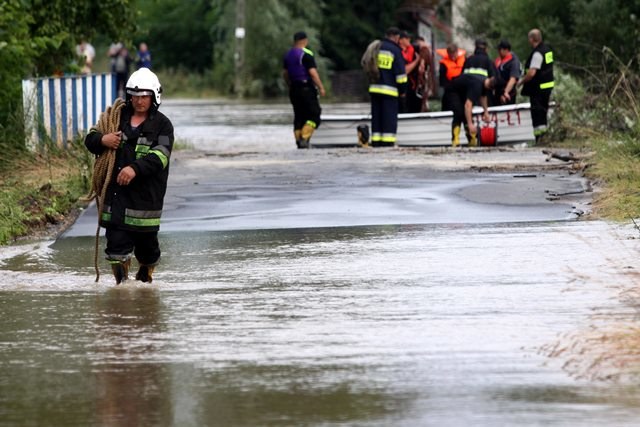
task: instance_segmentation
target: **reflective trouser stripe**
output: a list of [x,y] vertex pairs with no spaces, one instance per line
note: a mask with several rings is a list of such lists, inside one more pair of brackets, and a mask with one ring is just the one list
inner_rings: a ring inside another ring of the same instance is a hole
[[372,136],[372,141],[379,142],[384,142],[395,143],[397,139],[396,134],[386,133],[383,134],[379,133],[374,133]]
[[539,125],[541,126],[536,126],[534,129],[534,136],[538,136],[543,134],[547,132],[548,129],[546,125]]
[[552,81],[553,82],[548,82],[540,84],[540,89],[546,89],[553,88],[554,86],[554,82]]
[[398,91],[397,87],[386,85],[376,84],[374,85],[370,85],[369,89],[369,93],[376,94],[386,95],[396,97],[398,96]]

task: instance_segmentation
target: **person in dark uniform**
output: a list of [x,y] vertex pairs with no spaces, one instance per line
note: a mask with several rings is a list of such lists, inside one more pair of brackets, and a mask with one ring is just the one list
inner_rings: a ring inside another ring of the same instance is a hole
[[521,69],[520,61],[516,54],[512,52],[510,43],[506,40],[501,40],[497,47],[499,55],[494,62],[497,73],[493,91],[493,95],[491,99],[491,105],[507,105],[516,103],[516,85],[521,76]]
[[394,146],[396,142],[397,124],[397,119],[399,108],[399,96],[405,94],[408,81],[401,49],[398,44],[400,36],[400,29],[391,26],[385,33],[385,37],[380,44],[380,49],[377,55],[377,65],[379,77],[369,85],[369,92],[371,99],[372,131],[371,138],[371,146]]
[[325,96],[325,90],[319,75],[313,52],[307,48],[308,40],[306,33],[301,31],[294,34],[294,46],[285,54],[283,62],[283,77],[289,88],[289,96],[294,112],[294,136],[298,148],[309,148],[309,141],[314,131],[320,124],[321,109],[318,95]]
[[135,279],[145,282],[152,282],[152,273],[160,258],[161,252],[157,238],[167,184],[170,158],[174,140],[174,132],[172,122],[158,110],[161,100],[162,88],[156,75],[147,68],[141,68],[132,74],[126,84],[126,103],[121,112],[119,130],[113,133],[103,134],[92,128],[85,139],[85,145],[90,152],[98,156],[110,149],[116,151],[114,168],[111,181],[108,185],[102,214],[99,222],[106,230],[107,245],[105,251],[117,284],[128,279],[128,273],[133,253],[140,265]]
[[439,49],[436,51],[441,57],[439,69],[439,85],[444,90],[442,98],[442,111],[453,111],[452,132],[452,146],[455,147],[460,144],[459,137],[462,124],[464,121],[464,107],[456,88],[454,86],[454,80],[460,76],[464,67],[466,51],[459,48],[455,43],[450,43],[446,49]]
[[554,86],[553,61],[554,62],[552,49],[547,45],[543,43],[542,34],[539,29],[532,29],[528,34],[528,41],[533,49],[525,64],[525,76],[518,82],[518,86],[522,86],[521,94],[525,96],[529,96],[531,105],[531,115],[535,139],[538,144],[547,131],[547,118],[551,93]]
[[487,54],[487,42],[483,39],[477,39],[475,42],[475,49],[474,54],[468,57],[465,62],[461,75],[454,80],[454,85],[464,105],[464,114],[469,146],[477,146],[477,127],[473,122],[473,115],[472,110],[474,105],[480,105],[484,108],[483,120],[489,121],[488,106],[488,96],[493,84],[496,72],[493,63],[489,58]]

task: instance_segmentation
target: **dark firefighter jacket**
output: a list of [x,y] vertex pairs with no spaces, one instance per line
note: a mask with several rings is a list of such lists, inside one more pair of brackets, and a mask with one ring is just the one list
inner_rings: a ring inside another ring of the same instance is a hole
[[400,47],[395,43],[388,39],[383,39],[381,44],[377,59],[377,63],[379,71],[379,76],[378,81],[369,85],[369,93],[397,97],[401,94],[406,93],[407,84],[408,80],[405,67],[405,62]]
[[[167,184],[170,158],[174,139],[173,127],[169,119],[153,107],[148,118],[136,130],[132,130],[130,124],[132,109],[128,106],[122,109],[120,129],[123,133],[121,145],[116,151],[116,159],[111,181],[107,190],[104,209],[99,224],[104,227],[114,227],[136,231],[158,231]],[[101,143],[102,134],[92,129],[85,139],[85,144],[89,151],[98,156],[106,149]],[[126,186],[121,186],[116,183],[117,174],[126,166],[130,166],[136,171],[136,177]]]
[[467,58],[464,64],[462,74],[470,74],[484,80],[485,78],[494,77],[496,74],[495,66],[486,53],[486,52],[477,48],[473,55]]

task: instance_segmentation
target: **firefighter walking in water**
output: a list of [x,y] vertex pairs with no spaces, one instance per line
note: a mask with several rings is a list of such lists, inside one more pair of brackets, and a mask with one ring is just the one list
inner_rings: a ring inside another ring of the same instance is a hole
[[369,91],[371,99],[372,131],[371,140],[372,146],[394,146],[396,142],[397,124],[397,118],[399,107],[399,96],[405,93],[408,81],[401,49],[398,44],[400,36],[400,29],[391,26],[386,32],[386,38],[381,41],[376,60],[378,71],[378,79],[370,84]]
[[313,52],[307,48],[308,40],[306,33],[301,31],[294,34],[294,44],[284,57],[283,66],[283,77],[289,88],[289,96],[294,112],[294,132],[297,148],[309,148],[309,141],[314,131],[320,124],[321,109],[318,95],[325,96],[325,90],[319,75]]
[[127,280],[132,254],[140,264],[135,279],[144,282],[152,282],[152,274],[161,254],[158,239],[158,233],[169,172],[169,163],[174,140],[174,131],[171,121],[158,110],[161,100],[162,88],[156,75],[147,68],[142,68],[132,74],[125,86],[126,103],[122,110],[117,131],[103,134],[93,127],[85,138],[86,149],[97,156],[105,154],[107,150],[115,150],[113,174],[107,188],[104,204],[99,220],[100,226],[106,228],[106,258],[110,263],[117,284]]

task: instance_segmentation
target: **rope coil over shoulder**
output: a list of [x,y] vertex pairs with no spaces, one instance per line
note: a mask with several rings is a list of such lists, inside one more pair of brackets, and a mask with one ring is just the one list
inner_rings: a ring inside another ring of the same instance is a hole
[[[88,202],[96,198],[96,202],[98,213],[98,224],[96,232],[94,263],[96,274],[95,282],[98,282],[100,276],[98,264],[99,239],[100,229],[99,222],[103,212],[105,199],[108,186],[111,180],[115,164],[116,150],[112,149],[107,149],[95,159],[90,194],[85,198]],[[119,130],[121,111],[125,104],[123,99],[117,97],[112,106],[108,107],[101,115],[95,129],[102,134],[114,133]]]

